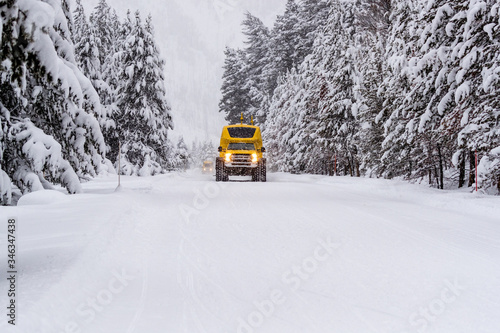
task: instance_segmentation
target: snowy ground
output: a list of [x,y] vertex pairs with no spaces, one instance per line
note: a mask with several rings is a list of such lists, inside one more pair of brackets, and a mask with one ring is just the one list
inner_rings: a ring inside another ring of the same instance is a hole
[[[112,333],[199,332],[342,333],[465,332],[498,333],[500,321],[500,199],[461,192],[445,192],[395,181],[270,174],[268,183],[234,182],[217,185],[212,177],[193,172],[149,178],[125,178],[123,191],[114,193],[115,181],[112,177],[98,179],[84,185],[86,194],[74,196],[35,193],[22,198],[18,207],[0,207],[2,250],[5,254],[7,216],[18,219],[17,256],[20,275],[17,284],[17,330],[7,324],[5,313],[0,324],[0,332],[101,332]],[[0,285],[2,307],[6,313],[7,281],[2,278]]]

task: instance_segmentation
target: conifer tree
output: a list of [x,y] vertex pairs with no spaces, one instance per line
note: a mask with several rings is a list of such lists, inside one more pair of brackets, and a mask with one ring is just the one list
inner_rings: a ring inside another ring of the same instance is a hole
[[106,0],[99,0],[98,4],[90,15],[89,34],[87,38],[93,38],[89,45],[94,49],[93,54],[97,56],[97,60],[92,60],[99,68],[98,74],[91,78],[100,97],[104,117],[100,120],[107,147],[107,157],[112,161],[116,161],[118,154],[118,140],[115,121],[117,110],[117,98],[119,80],[118,76],[122,66],[121,57],[121,53],[124,43],[124,39],[127,34],[123,29],[114,10],[107,4]]
[[298,32],[299,24],[299,7],[294,0],[287,0],[286,9],[284,14],[278,16],[271,33],[271,37],[269,49],[268,60],[265,65],[263,71],[263,78],[265,81],[266,94],[271,97],[277,85],[278,78],[293,68],[299,65],[302,59],[298,59],[299,56],[296,48],[300,41]]
[[456,80],[459,85],[455,94],[455,100],[459,105],[456,115],[460,120],[461,127],[458,136],[458,145],[470,156],[472,163],[473,151],[478,150],[481,161],[479,168],[481,175],[480,179],[476,180],[485,191],[492,191],[500,194],[500,173],[498,169],[499,158],[498,149],[500,145],[500,103],[498,97],[500,89],[500,6],[497,1],[488,0],[479,2],[460,1],[463,14],[456,18],[459,33],[462,43],[457,43],[452,52],[458,59]]
[[382,151],[382,143],[384,139],[384,132],[383,123],[377,116],[383,111],[384,93],[380,86],[385,77],[383,68],[387,61],[385,57],[385,51],[391,23],[389,19],[392,9],[390,0],[367,0],[362,2],[356,15],[359,26],[360,46],[356,65],[362,77],[359,100],[362,104],[359,109],[358,118],[360,128],[358,138],[359,153],[362,172],[369,176],[381,176],[384,170],[380,162]]
[[413,74],[409,66],[409,61],[414,56],[416,48],[416,37],[414,33],[416,29],[416,22],[414,18],[418,16],[419,8],[415,1],[394,1],[390,18],[392,25],[389,32],[385,57],[387,61],[383,63],[384,79],[381,84],[381,89],[384,97],[382,110],[377,116],[377,120],[383,123],[384,129],[384,140],[382,144],[382,152],[381,161],[384,177],[390,178],[398,176],[411,176],[414,162],[411,157],[412,145],[409,141],[405,129],[408,118],[407,106],[413,107],[413,103],[405,98],[412,89]]
[[134,20],[127,20],[125,24],[129,33],[125,40],[125,44],[121,59],[123,63],[123,67],[119,74],[121,85],[119,89],[118,104],[118,111],[114,115],[118,135],[121,142],[122,152],[122,157],[129,173],[137,175],[144,164],[153,162],[165,169],[167,165],[167,130],[173,128],[170,112],[170,107],[166,101],[163,74],[164,61],[160,58],[158,49],[154,41],[153,30],[150,16],[146,21],[146,26],[142,24],[139,12],[136,11]]
[[26,1],[22,2],[14,0],[0,5],[2,21],[2,47],[0,53],[1,88],[0,99],[1,151],[2,187],[0,191],[2,203],[7,204],[11,203],[12,183],[24,192],[28,192],[42,189],[50,182],[63,184],[70,193],[76,193],[80,191],[79,177],[96,174],[101,167],[105,146],[99,124],[89,109],[100,109],[99,99],[89,80],[83,75],[76,65],[70,33],[69,11],[56,2]]
[[298,33],[299,41],[296,47],[296,53],[297,63],[300,64],[306,57],[312,53],[314,42],[326,22],[327,22],[329,13],[331,8],[331,0],[303,0],[299,2],[299,16]]
[[317,42],[318,47],[313,53],[312,58],[317,59],[319,65],[315,67],[318,74],[313,78],[317,93],[319,93],[318,116],[313,124],[316,128],[316,141],[324,147],[327,159],[335,154],[341,157],[345,170],[349,170],[350,175],[360,176],[359,160],[357,155],[358,149],[356,136],[359,129],[357,118],[357,113],[360,107],[357,96],[359,89],[358,85],[359,79],[356,66],[357,54],[357,40],[356,27],[353,3],[347,2],[341,4],[333,5],[326,28]]
[[[73,38],[76,42],[75,49],[76,60],[80,69],[85,76],[91,80],[93,86],[99,95],[101,101],[105,100],[111,93],[110,88],[103,77],[103,68],[100,61],[99,51],[98,47],[99,43],[94,34],[95,30],[91,28],[87,20],[83,6],[80,0],[77,0],[74,14],[73,25]],[[102,129],[105,134],[114,129],[114,123],[111,118],[111,109],[101,103],[101,110],[94,110],[94,113],[98,119]],[[105,139],[108,139],[108,135],[105,135]]]
[[95,8],[90,17],[90,24],[95,29],[94,33],[98,41],[99,61],[102,64],[106,63],[107,57],[114,54],[118,32],[115,19],[116,17],[113,10],[105,0],[99,0],[98,4]]
[[245,86],[246,78],[246,71],[245,56],[243,51],[226,48],[225,53],[225,59],[222,89],[221,87],[222,97],[219,104],[220,112],[224,112],[226,114],[225,119],[230,124],[234,124],[239,123],[242,111],[246,115],[248,120],[250,106],[249,91]]
[[243,25],[243,33],[246,37],[246,46],[245,50],[246,60],[246,66],[245,70],[246,74],[245,86],[243,87],[248,93],[250,102],[248,110],[246,110],[246,114],[255,117],[257,124],[264,124],[266,119],[266,114],[268,109],[269,97],[267,93],[266,81],[263,72],[269,57],[269,40],[270,36],[269,29],[263,24],[261,20],[247,12]]
[[187,170],[189,167],[190,154],[186,144],[183,138],[184,137],[180,137],[175,147],[175,151],[173,159],[174,161],[175,168],[178,170]]

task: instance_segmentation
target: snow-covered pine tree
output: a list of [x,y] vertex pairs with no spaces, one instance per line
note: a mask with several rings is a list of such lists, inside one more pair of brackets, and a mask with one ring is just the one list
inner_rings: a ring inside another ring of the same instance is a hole
[[385,53],[386,44],[391,23],[389,19],[391,12],[391,0],[364,0],[359,7],[357,14],[361,38],[357,64],[362,77],[361,91],[363,106],[359,109],[358,118],[360,123],[359,138],[359,153],[362,172],[370,176],[381,176],[383,172],[380,161],[382,148],[382,143],[384,139],[384,131],[382,122],[377,120],[377,116],[383,109],[383,91],[380,87],[380,83],[384,80],[384,74],[383,67],[386,62]]
[[269,59],[265,64],[262,75],[265,83],[266,94],[271,98],[277,85],[278,78],[293,68],[299,65],[302,59],[298,59],[298,53],[296,48],[299,43],[299,7],[294,0],[288,0],[286,6],[285,13],[278,16],[270,34],[269,53],[267,57]]
[[225,113],[225,119],[230,124],[236,124],[240,122],[241,112],[242,112],[247,116],[244,118],[248,119],[250,115],[248,111],[250,107],[249,90],[245,88],[246,78],[246,59],[243,51],[229,48],[226,48],[225,53],[225,60],[222,87],[221,86],[222,97],[219,103],[219,111]]
[[445,115],[452,111],[455,105],[452,97],[457,86],[449,79],[453,74],[453,60],[450,54],[455,38],[450,31],[450,21],[456,12],[453,3],[438,0],[431,3],[424,9],[417,23],[416,36],[420,36],[417,41],[413,60],[409,66],[414,75],[412,79],[412,88],[407,95],[406,112],[407,121],[405,128],[407,135],[407,140],[413,146],[411,158],[414,162],[412,168],[412,176],[418,178],[429,177],[430,184],[436,184],[441,190],[444,186],[444,172],[453,154],[456,131],[444,130],[441,124]]
[[114,54],[116,46],[117,34],[120,32],[117,29],[114,12],[105,0],[99,0],[98,4],[94,9],[90,16],[90,23],[94,30],[95,37],[98,42],[97,46],[98,48],[99,61],[101,64],[105,64],[108,57]]
[[213,161],[216,150],[214,146],[213,142],[209,141],[200,142],[196,139],[192,144],[191,149],[189,152],[189,164],[194,167],[201,167],[204,161]]
[[[71,11],[71,7],[69,1],[67,0],[61,0],[61,8],[66,18],[69,35],[72,36],[73,34],[73,29],[74,25],[73,18]],[[74,40],[72,40],[73,42],[74,44]]]
[[116,125],[114,122],[114,115],[117,111],[117,92],[119,80],[118,76],[122,66],[120,57],[124,42],[124,38],[129,33],[124,31],[115,11],[107,4],[106,0],[99,0],[98,4],[91,13],[89,20],[90,21],[89,28],[91,34],[88,38],[94,37],[92,47],[98,48],[95,54],[98,58],[99,70],[100,77],[91,77],[101,100],[105,117],[101,120],[101,125],[107,146],[107,156],[111,161],[116,161],[118,154],[118,139],[116,131]]
[[488,191],[498,191],[500,182],[498,145],[500,147],[500,103],[498,97],[500,89],[500,6],[497,1],[488,0],[486,1],[461,1],[460,6],[462,13],[456,20],[457,32],[460,37],[459,41],[452,50],[452,54],[458,58],[457,70],[455,80],[458,86],[454,95],[455,101],[460,106],[456,113],[459,117],[461,126],[458,136],[458,143],[460,147],[469,152],[478,150],[481,160],[481,177],[478,181],[481,187]]
[[183,137],[181,136],[178,140],[178,141],[174,149],[173,158],[173,164],[175,169],[184,171],[188,169],[189,167],[190,157],[190,153],[186,144]]
[[125,46],[122,52],[121,59],[123,63],[123,67],[119,75],[121,85],[118,98],[118,111],[113,114],[122,148],[122,165],[127,166],[124,170],[129,174],[146,175],[145,165],[151,165],[148,169],[150,174],[154,174],[160,172],[167,167],[167,131],[173,128],[169,105],[166,99],[163,72],[164,62],[160,57],[158,49],[155,43],[151,17],[147,18],[145,27],[142,23],[139,12],[135,12],[135,19],[126,21],[125,25],[130,24],[127,28],[129,33],[125,40]]
[[382,111],[377,116],[376,120],[384,124],[384,140],[382,144],[382,155],[381,160],[384,177],[411,176],[414,162],[411,157],[412,145],[407,139],[405,128],[407,121],[407,105],[412,103],[406,97],[412,89],[413,81],[413,75],[408,62],[414,56],[416,48],[416,41],[418,37],[415,33],[416,27],[416,18],[421,9],[417,1],[396,0],[392,4],[392,11],[389,18],[392,23],[388,38],[385,57],[387,61],[383,63],[384,78],[380,88],[384,98]]
[[256,122],[265,130],[267,115],[273,94],[280,76],[284,76],[288,71],[299,66],[312,48],[316,32],[324,22],[329,10],[328,0],[307,0],[298,2],[294,0],[288,0],[284,14],[279,16],[271,32],[264,25],[261,20],[247,12],[243,24],[243,33],[247,37],[246,46],[243,50],[235,50],[227,49],[222,91],[223,97],[220,103],[220,111],[227,114],[226,119],[231,123],[238,123],[241,111],[247,119],[253,114],[256,118]]
[[[414,173],[418,177],[428,173],[431,181],[435,179],[439,187],[443,188],[443,170],[451,159],[459,168],[459,186],[465,184],[465,159],[474,155],[469,152],[476,150],[485,153],[496,146],[494,140],[488,135],[498,122],[494,114],[496,98],[488,98],[488,92],[484,90],[483,70],[485,63],[495,62],[493,54],[498,47],[498,43],[489,29],[495,25],[496,20],[490,16],[493,3],[480,2],[464,2],[429,1],[419,21],[421,31],[415,59],[413,87],[407,98],[413,105],[408,114],[409,121],[405,127],[413,147]],[[452,160],[453,151],[455,155]]]
[[296,107],[299,111],[294,123],[296,129],[296,133],[293,140],[294,144],[292,158],[295,172],[333,175],[335,168],[335,152],[325,148],[317,134],[320,108],[325,102],[328,84],[326,77],[319,67],[315,67],[313,64],[317,59],[311,56],[310,61],[306,61],[300,68],[300,85],[301,89],[295,98]]
[[[76,60],[80,69],[86,77],[90,79],[99,96],[101,101],[106,100],[109,95],[112,94],[111,89],[103,78],[98,45],[101,43],[95,38],[95,30],[89,26],[81,0],[77,0],[73,21],[73,38],[75,41],[75,52]],[[111,118],[111,109],[103,105],[100,111],[94,114],[98,119],[101,127],[104,133],[114,130],[115,125]],[[109,135],[105,135],[106,140]]]
[[[317,76],[316,81],[318,86],[322,86],[320,94],[325,97],[319,99],[318,110],[318,117],[316,126],[316,142],[320,143],[325,149],[325,157],[330,159],[333,154],[337,155],[342,168],[352,176],[360,176],[357,136],[359,129],[357,118],[358,111],[360,107],[359,98],[359,89],[360,77],[356,67],[359,45],[358,36],[356,30],[356,20],[354,2],[346,1],[332,4],[332,8],[328,22],[322,34],[317,42],[318,49],[313,52],[312,58],[320,59],[318,72],[325,74]],[[321,82],[326,79],[326,84]]]
[[197,141],[199,140],[195,140],[192,144],[191,146],[190,155],[190,164],[196,167],[199,167],[203,161],[202,160],[202,151],[201,144]]
[[[337,154],[339,164],[346,172],[358,170],[357,161],[352,156],[356,149],[355,137],[357,122],[350,105],[355,104],[354,90],[359,90],[354,68],[356,57],[349,52],[355,49],[353,29],[354,25],[346,19],[354,20],[352,3],[348,3],[345,11],[346,2],[331,4],[332,11],[329,22],[320,33],[312,48],[312,53],[300,67],[298,73],[289,74],[275,91],[268,123],[269,129],[266,128],[265,136],[271,139],[273,149],[277,152],[274,159],[280,170],[298,172],[333,174]],[[349,64],[343,63],[342,57],[347,56]],[[347,109],[343,107],[348,100],[350,104]],[[342,96],[337,94],[348,94]]]
[[248,110],[244,110],[247,116],[254,116],[257,124],[264,125],[268,108],[269,99],[268,90],[266,84],[266,75],[263,71],[269,61],[269,44],[270,34],[269,30],[260,19],[247,12],[243,24],[243,32],[246,37],[246,47],[244,50],[246,57],[245,67],[246,77],[244,88],[248,93],[250,104]]
[[296,133],[300,128],[300,114],[303,110],[296,104],[300,103],[300,94],[302,87],[301,83],[302,77],[293,70],[281,78],[271,102],[269,113],[266,124],[266,129],[263,133],[263,139],[266,145],[269,167],[274,170],[288,172],[300,172],[300,167],[297,168],[294,159],[295,150],[301,147],[306,142],[297,142],[296,137]]
[[298,43],[295,47],[297,63],[300,64],[306,57],[312,53],[314,42],[319,32],[320,32],[328,18],[331,6],[331,0],[302,0],[299,2],[298,29],[298,33],[299,39]]
[[202,162],[206,160],[213,160],[213,156],[215,151],[216,151],[215,147],[212,141],[208,140],[204,142],[201,147],[201,154]]
[[500,195],[500,101],[498,97],[500,94],[500,4],[496,1],[487,1],[487,7],[488,19],[482,30],[488,34],[490,47],[484,48],[485,60],[481,73],[482,77],[482,90],[484,91],[482,103],[489,127],[486,135],[489,142],[489,149],[481,160],[479,165],[478,184],[486,191],[494,191]]
[[219,104],[220,111],[226,113],[226,120],[230,123],[238,123],[242,111],[246,120],[253,116],[257,124],[264,125],[270,97],[268,93],[270,89],[268,83],[272,73],[264,71],[268,66],[270,59],[269,47],[270,33],[268,28],[264,26],[261,20],[247,12],[243,24],[243,32],[246,37],[246,47],[242,50],[235,50],[227,48],[225,52],[226,58],[224,67],[224,71],[222,91],[222,98]]
[[70,193],[80,192],[79,176],[93,175],[101,165],[105,146],[101,131],[95,117],[87,112],[85,105],[100,108],[99,99],[89,80],[80,72],[76,65],[69,29],[68,11],[63,9],[59,2],[21,1],[14,1],[0,3],[2,23],[2,47],[0,53],[0,83],[1,87],[0,98],[2,137],[1,173],[2,177],[1,199],[3,204],[11,203],[12,183],[24,192],[41,189],[48,184],[47,180],[61,184],[67,188]]

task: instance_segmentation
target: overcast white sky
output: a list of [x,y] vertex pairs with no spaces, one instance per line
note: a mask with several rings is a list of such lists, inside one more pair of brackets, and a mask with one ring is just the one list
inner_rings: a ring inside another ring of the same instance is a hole
[[[277,15],[284,11],[286,0],[146,0],[141,2],[130,0],[108,0],[109,4],[116,9],[120,17],[124,17],[127,9],[134,11],[138,9],[145,18],[150,12],[153,17],[157,40],[166,63],[165,73],[169,99],[173,109],[174,123],[176,127],[172,137],[183,135],[186,141],[212,139],[216,145],[220,135],[221,127],[224,123],[222,114],[218,113],[218,104],[220,97],[220,88],[224,56],[223,52],[226,45],[234,47],[242,46],[241,24],[246,10],[264,20],[265,24],[271,27]],[[97,4],[99,0],[82,0],[87,10],[87,16]]]

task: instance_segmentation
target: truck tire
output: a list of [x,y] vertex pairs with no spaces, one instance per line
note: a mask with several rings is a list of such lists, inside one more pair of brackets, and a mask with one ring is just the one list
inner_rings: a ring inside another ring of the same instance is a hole
[[258,169],[259,173],[259,177],[258,177],[261,182],[266,182],[267,180],[266,160],[265,158],[262,158],[259,164],[259,168]]
[[257,182],[259,181],[260,169],[260,165],[259,167],[252,169],[252,182]]
[[222,179],[220,179],[224,182],[228,182],[229,181],[229,177],[226,169],[227,169],[224,164],[224,161],[221,161],[221,166],[222,164],[221,171],[222,169],[221,175]]
[[222,181],[223,172],[222,167],[224,166],[220,158],[217,158],[216,161],[216,182],[218,182]]

